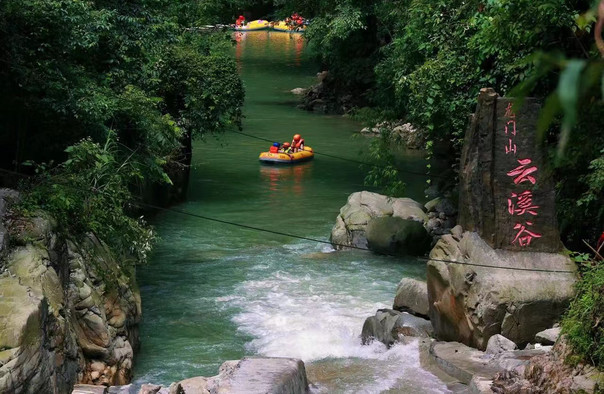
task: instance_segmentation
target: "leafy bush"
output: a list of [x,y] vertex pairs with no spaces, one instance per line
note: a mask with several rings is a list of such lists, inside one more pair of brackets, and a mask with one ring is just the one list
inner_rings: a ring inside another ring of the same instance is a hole
[[574,259],[581,264],[581,278],[577,284],[577,293],[562,321],[562,328],[575,352],[572,360],[567,360],[573,363],[584,360],[604,370],[604,263],[591,260],[587,254],[575,254]]
[[35,215],[37,210],[41,209],[51,214],[58,221],[58,227],[63,233],[76,236],[92,232],[109,245],[113,252],[133,263],[144,263],[155,238],[154,233],[142,219],[131,218],[127,213],[132,210],[130,204],[133,198],[127,186],[134,181],[143,177],[137,165],[129,160],[121,161],[117,159],[118,146],[114,134],[111,134],[103,146],[87,138],[67,148],[68,160],[52,170],[42,169],[38,177],[31,183],[17,209],[23,215]]

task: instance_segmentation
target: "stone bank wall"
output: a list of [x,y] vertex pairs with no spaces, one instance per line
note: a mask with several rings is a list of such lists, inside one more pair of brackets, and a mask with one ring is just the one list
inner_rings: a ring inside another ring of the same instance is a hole
[[138,345],[138,325],[141,314],[140,296],[134,280],[134,273],[128,271],[122,263],[114,258],[107,247],[92,234],[80,240],[65,239],[58,234],[54,220],[42,213],[36,217],[28,219],[7,217],[6,203],[15,193],[0,189],[0,217],[2,221],[0,251],[0,393],[69,393],[76,382],[113,385],[128,383],[131,377],[133,350]]

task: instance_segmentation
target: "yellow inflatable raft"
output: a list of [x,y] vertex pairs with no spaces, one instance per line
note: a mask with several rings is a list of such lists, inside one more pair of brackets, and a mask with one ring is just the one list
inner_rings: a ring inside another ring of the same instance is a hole
[[279,21],[277,22],[273,22],[271,26],[272,30],[283,32],[302,33],[306,29],[306,25],[299,26],[294,28],[284,21]]
[[288,153],[276,153],[264,152],[260,153],[259,159],[262,163],[269,164],[293,164],[310,160],[314,158],[314,153],[311,147],[305,146],[303,151],[299,151],[294,153],[286,154]]
[[265,20],[253,20],[243,26],[234,26],[235,31],[253,31],[264,30],[269,28],[269,22]]

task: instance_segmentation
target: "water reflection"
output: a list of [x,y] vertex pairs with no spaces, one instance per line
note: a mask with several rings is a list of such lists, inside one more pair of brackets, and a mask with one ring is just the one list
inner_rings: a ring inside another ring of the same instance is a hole
[[311,162],[292,165],[283,166],[265,165],[260,165],[260,172],[263,183],[263,187],[267,187],[269,191],[279,193],[287,193],[292,192],[297,195],[303,194],[305,181],[311,177],[312,173],[313,163]]
[[[235,54],[238,65],[246,48],[260,55],[264,54],[269,46],[274,55],[281,60],[280,63],[292,65],[299,66],[302,64],[304,51],[306,45],[306,41],[303,34],[299,34],[270,31],[265,30],[263,31],[239,32],[234,32],[232,37],[236,44]],[[246,56],[254,59],[254,54],[247,53]]]

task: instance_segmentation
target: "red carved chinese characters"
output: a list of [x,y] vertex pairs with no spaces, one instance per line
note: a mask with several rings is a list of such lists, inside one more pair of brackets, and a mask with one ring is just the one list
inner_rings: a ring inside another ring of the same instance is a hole
[[512,136],[516,136],[516,125],[515,114],[512,110],[512,105],[510,102],[506,108],[505,117],[512,118],[505,124],[505,134],[510,136],[508,144],[505,148],[506,155],[513,152],[515,156],[517,150],[517,146],[513,141]]
[[[522,247],[530,245],[533,238],[541,238],[542,235],[531,231],[527,230],[525,226],[518,222],[514,227],[515,230],[519,230],[514,240],[510,243],[515,244],[517,240],[519,244]],[[533,223],[526,221],[526,225],[532,226]]]
[[514,180],[514,184],[518,184],[527,181],[531,182],[533,185],[536,183],[536,179],[530,175],[538,170],[537,166],[526,167],[531,164],[532,160],[527,158],[528,159],[522,159],[518,160],[519,166],[506,174],[511,177],[516,177]]
[[507,105],[504,116],[510,118],[515,119],[516,115],[512,110],[513,105],[512,104],[511,102]]
[[[534,205],[532,191],[528,190],[518,192],[511,192],[507,200],[507,212],[513,216],[517,216],[530,215],[534,217],[538,216],[539,205]],[[532,160],[528,158],[517,160],[519,166],[508,172],[507,175],[513,178],[514,185],[518,185],[525,182],[529,182],[534,185],[536,184],[536,173],[538,170],[538,166],[532,166]],[[512,109],[512,103],[508,103],[504,115],[507,119],[505,124],[504,131],[509,143],[505,147],[505,155],[512,153],[516,156],[518,148],[514,140],[517,134],[516,123],[516,115]],[[528,221],[516,222],[513,229],[517,231],[515,236],[511,242],[512,245],[517,245],[521,247],[526,247],[530,245],[533,239],[541,238],[542,234],[529,230],[528,227],[533,226],[533,222]]]
[[515,156],[517,148],[516,144],[513,144],[511,137],[509,140],[509,145],[505,147],[505,151],[507,155],[508,154],[511,152],[513,152]]
[[[536,211],[540,207],[536,205],[533,205],[532,200],[533,197],[531,192],[527,190],[519,194],[515,193],[511,193],[511,198],[508,198],[508,212],[512,215],[523,215],[527,213],[534,216],[538,215]],[[516,201],[511,200],[516,198]]]

